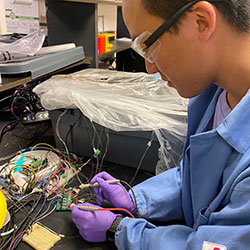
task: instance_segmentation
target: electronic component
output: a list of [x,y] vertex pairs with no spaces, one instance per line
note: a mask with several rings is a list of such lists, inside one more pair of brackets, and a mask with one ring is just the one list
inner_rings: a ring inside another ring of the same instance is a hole
[[61,239],[61,237],[50,230],[41,225],[37,223],[32,226],[32,228],[23,236],[22,240],[31,246],[35,249],[40,250],[48,250],[52,248],[55,244],[57,242]]
[[40,121],[48,120],[50,119],[48,110],[43,110],[45,111],[39,111],[33,114],[28,114],[24,113],[22,117],[22,122],[25,123],[39,122]]
[[70,189],[66,189],[64,193],[63,192],[61,197],[58,197],[57,203],[56,205],[56,209],[57,211],[61,211],[70,210],[70,206],[73,202],[73,197],[69,194],[72,192],[72,188],[68,188]]

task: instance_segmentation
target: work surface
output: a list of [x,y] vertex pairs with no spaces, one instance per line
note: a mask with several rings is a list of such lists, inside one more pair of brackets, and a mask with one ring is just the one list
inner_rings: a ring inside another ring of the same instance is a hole
[[[116,246],[112,242],[94,243],[86,242],[79,234],[78,230],[72,220],[71,215],[71,211],[55,211],[51,214],[40,221],[41,223],[58,234],[61,234],[65,236],[60,241],[56,243],[52,250],[63,249],[101,249],[116,249]],[[26,125],[20,124],[14,129],[8,132],[4,135],[0,144],[0,157],[8,155],[28,146],[33,145],[39,142],[45,142],[53,144],[53,136],[51,126],[49,122],[45,122],[43,123],[35,123],[31,125]],[[116,178],[129,182],[135,174],[135,169],[110,163],[104,163],[102,169],[102,170],[108,172]],[[140,170],[134,183],[138,183],[152,176],[152,173],[141,171]],[[83,174],[88,177],[91,175],[92,167],[85,167],[79,175],[82,179]],[[15,249],[22,250],[34,249],[22,241]],[[70,184],[74,186],[76,180]],[[26,216],[18,214],[17,217],[20,216]],[[3,125],[3,120],[0,124]]]
[[[94,243],[90,243],[84,240],[79,234],[78,230],[73,222],[72,223],[71,211],[55,211],[49,216],[43,220],[40,221],[41,223],[51,229],[56,233],[65,235],[65,237],[60,240],[51,250],[68,249],[76,250],[85,249],[97,250],[110,249],[108,250],[117,249],[113,242]],[[128,181],[132,179],[135,169],[118,166],[108,167],[104,166],[103,169],[111,174],[117,178]],[[142,172],[138,174],[136,182],[139,182],[145,179],[150,177],[150,174],[144,173]],[[32,248],[22,241],[16,250],[31,250]],[[87,171],[83,171],[86,173]]]

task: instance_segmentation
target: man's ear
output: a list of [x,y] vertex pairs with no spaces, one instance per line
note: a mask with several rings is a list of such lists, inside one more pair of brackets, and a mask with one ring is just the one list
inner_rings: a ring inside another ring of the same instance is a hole
[[216,14],[216,10],[214,6],[210,3],[205,1],[200,1],[202,2],[199,2],[193,6],[193,10],[196,16],[196,20],[198,32],[199,32],[200,38],[202,41],[206,41],[210,39],[212,35],[215,30],[217,17]]

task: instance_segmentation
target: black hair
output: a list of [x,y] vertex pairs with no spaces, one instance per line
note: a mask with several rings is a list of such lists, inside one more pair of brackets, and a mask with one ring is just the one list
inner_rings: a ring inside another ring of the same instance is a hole
[[[217,9],[221,13],[232,28],[239,32],[245,32],[250,33],[250,0],[225,0],[221,2],[212,3]],[[165,20],[167,19],[179,9],[186,4],[193,0],[141,0],[144,7],[149,13],[155,16],[163,18]],[[178,28],[181,23],[182,19],[187,15],[184,13],[181,18],[178,19],[169,31],[169,32],[174,33],[172,32],[178,33],[179,28]]]

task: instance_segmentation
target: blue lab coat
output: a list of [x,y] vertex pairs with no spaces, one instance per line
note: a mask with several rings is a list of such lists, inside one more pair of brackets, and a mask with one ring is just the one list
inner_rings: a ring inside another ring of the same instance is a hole
[[[207,126],[213,117],[218,97],[222,89],[212,84],[207,90],[200,95],[191,99],[188,109],[188,127],[187,138],[184,149],[183,159],[180,166],[169,170],[147,180],[133,188],[135,193],[140,213],[144,219],[124,218],[119,225],[115,237],[115,242],[119,250],[139,249],[190,250],[214,249],[241,250],[250,249],[250,138],[250,90],[219,126],[215,129],[207,130]],[[184,225],[156,226],[146,220],[170,221],[175,220],[185,220]],[[206,249],[203,245],[205,241],[222,245],[227,248],[212,247]]]

